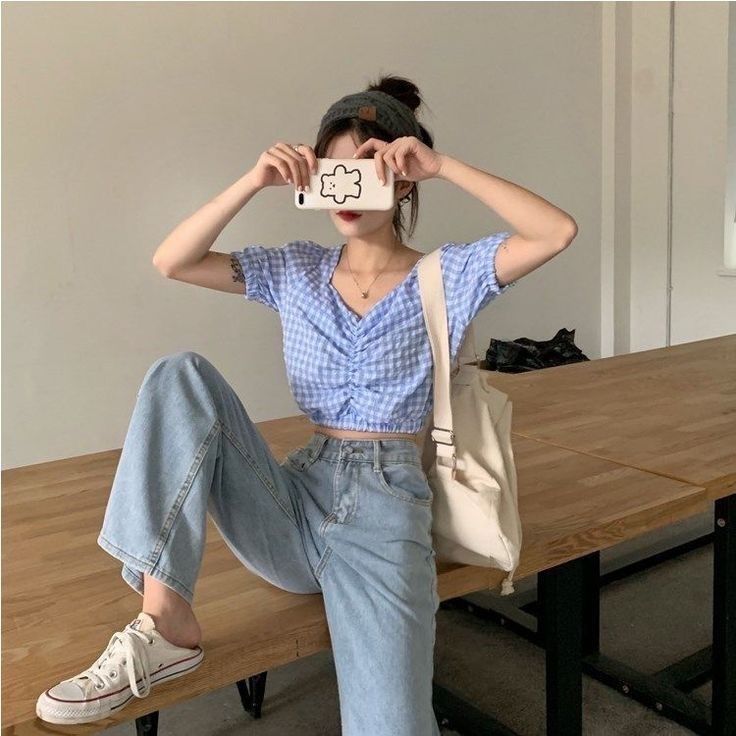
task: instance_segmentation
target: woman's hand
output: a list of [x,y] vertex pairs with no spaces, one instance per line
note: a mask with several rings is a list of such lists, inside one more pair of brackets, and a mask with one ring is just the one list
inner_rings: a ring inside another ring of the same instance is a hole
[[291,182],[296,188],[309,185],[310,173],[317,173],[317,160],[312,148],[305,144],[298,144],[298,151],[290,144],[279,141],[262,153],[253,169],[258,185],[262,187],[286,185]]
[[391,168],[397,179],[417,182],[438,176],[441,168],[442,155],[413,136],[404,136],[389,143],[380,139],[372,138],[361,144],[354,155],[354,158],[360,158],[373,152],[378,177],[383,185],[385,181],[385,167]]

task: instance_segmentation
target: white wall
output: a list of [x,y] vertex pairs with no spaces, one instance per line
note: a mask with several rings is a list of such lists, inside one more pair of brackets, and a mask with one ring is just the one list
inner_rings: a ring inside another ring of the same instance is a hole
[[726,177],[727,181],[727,187],[726,206],[724,212],[724,236],[725,246],[724,269],[731,271],[731,275],[736,276],[736,2],[729,2],[728,60],[728,152]]
[[[675,3],[673,155],[672,168],[671,343],[676,344],[736,332],[736,271],[724,273],[724,223],[726,208],[728,145],[728,94],[729,8],[733,3],[706,3],[709,12],[701,13],[697,3]],[[731,45],[736,47],[736,38],[731,38]]]
[[[388,72],[412,78],[429,104],[422,119],[435,136],[437,149],[531,189],[573,215],[580,229],[574,244],[482,312],[475,323],[479,352],[491,337],[548,339],[561,325],[576,330],[577,342],[590,358],[664,342],[661,310],[640,312],[651,286],[653,303],[661,302],[666,272],[666,218],[662,217],[663,120],[661,91],[649,102],[659,113],[652,123],[622,127],[641,102],[626,83],[629,67],[635,83],[661,79],[668,43],[667,4],[636,3],[630,8],[604,3],[12,3],[3,5],[3,468],[121,447],[138,387],[148,366],[161,355],[189,348],[206,355],[232,384],[255,421],[298,414],[285,380],[278,315],[243,298],[164,279],[151,266],[152,252],[175,225],[253,166],[260,153],[278,139],[313,143],[320,118],[331,102]],[[710,136],[724,126],[721,81],[726,61],[719,25],[725,2],[682,8],[694,25],[692,32],[678,25],[677,69],[701,64],[709,74],[681,105],[696,104],[701,127],[688,126],[688,186],[678,179],[675,242],[716,252],[718,148],[696,158],[701,131]],[[285,187],[259,193],[223,232],[213,249],[224,252],[253,243],[277,245],[296,238],[311,238],[330,246],[340,241],[326,214],[297,212]],[[422,183],[420,221],[411,246],[426,252],[447,241],[474,238],[507,225],[473,197],[444,181]],[[733,331],[733,317],[704,327],[677,304],[674,335],[692,338]],[[707,300],[708,308],[729,303],[735,279],[722,278],[723,294],[699,274],[688,299]]]

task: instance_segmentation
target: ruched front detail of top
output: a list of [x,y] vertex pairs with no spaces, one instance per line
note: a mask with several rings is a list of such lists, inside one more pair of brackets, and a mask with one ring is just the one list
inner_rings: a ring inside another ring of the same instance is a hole
[[[312,241],[298,240],[273,249],[255,244],[230,253],[239,261],[245,278],[245,298],[264,304],[280,314],[283,331],[283,351],[289,384],[297,405],[316,425],[359,431],[414,433],[420,431],[433,405],[432,386],[433,359],[421,307],[417,263],[403,280],[361,317],[351,310],[330,281],[344,246],[324,247]],[[467,326],[479,310],[514,284],[499,286],[495,274],[495,254],[510,233],[500,232],[471,243],[447,243],[441,247],[441,262],[448,314],[451,360],[455,359]]]

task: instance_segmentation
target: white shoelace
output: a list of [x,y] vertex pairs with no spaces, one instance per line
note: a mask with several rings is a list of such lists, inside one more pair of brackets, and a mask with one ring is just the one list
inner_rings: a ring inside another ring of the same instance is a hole
[[[146,633],[138,630],[126,627],[123,631],[115,632],[112,636],[105,651],[92,666],[69,680],[73,682],[86,677],[94,683],[95,689],[101,690],[105,687],[115,685],[117,678],[118,666],[123,665],[127,673],[132,692],[139,698],[146,697],[151,690],[150,661],[146,647],[153,643],[153,639]],[[140,665],[142,680],[141,689],[137,685],[135,666],[136,661]],[[103,672],[103,665],[109,660],[108,670]]]

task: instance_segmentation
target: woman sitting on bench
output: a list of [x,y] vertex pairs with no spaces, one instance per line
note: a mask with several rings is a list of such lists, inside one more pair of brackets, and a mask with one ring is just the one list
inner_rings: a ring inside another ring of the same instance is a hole
[[[141,609],[88,669],[51,687],[38,697],[37,714],[45,721],[61,724],[92,722],[119,712],[134,696],[146,697],[154,685],[191,673],[202,663],[201,631],[191,606],[204,548],[207,512],[241,564],[276,586],[297,593],[323,593],[337,677],[342,733],[349,736],[439,736],[439,728],[431,705],[436,612],[439,606],[431,528],[432,490],[421,466],[420,431],[432,410],[432,354],[424,322],[417,272],[422,253],[405,245],[402,204],[411,200],[411,236],[416,222],[419,181],[437,178],[457,184],[495,210],[524,235],[499,232],[471,242],[441,245],[441,261],[448,314],[451,360],[455,359],[467,326],[480,310],[517,280],[558,254],[575,235],[571,217],[529,191],[433,150],[433,137],[414,115],[421,101],[417,87],[406,79],[385,76],[378,84],[336,101],[323,116],[315,147],[278,142],[263,153],[250,171],[177,227],[158,248],[153,262],[166,277],[241,295],[277,311],[282,321],[287,374],[296,402],[315,426],[310,440],[279,464],[228,381],[203,355],[188,351],[165,356],[153,362],[141,383],[97,543],[122,563],[121,576],[143,599]],[[299,191],[317,169],[317,158],[373,157],[382,185],[390,168],[395,176],[392,210],[328,211],[343,242],[334,248],[299,239],[273,249],[254,244],[228,254],[209,250],[222,229],[255,194],[268,186],[294,185]]]

